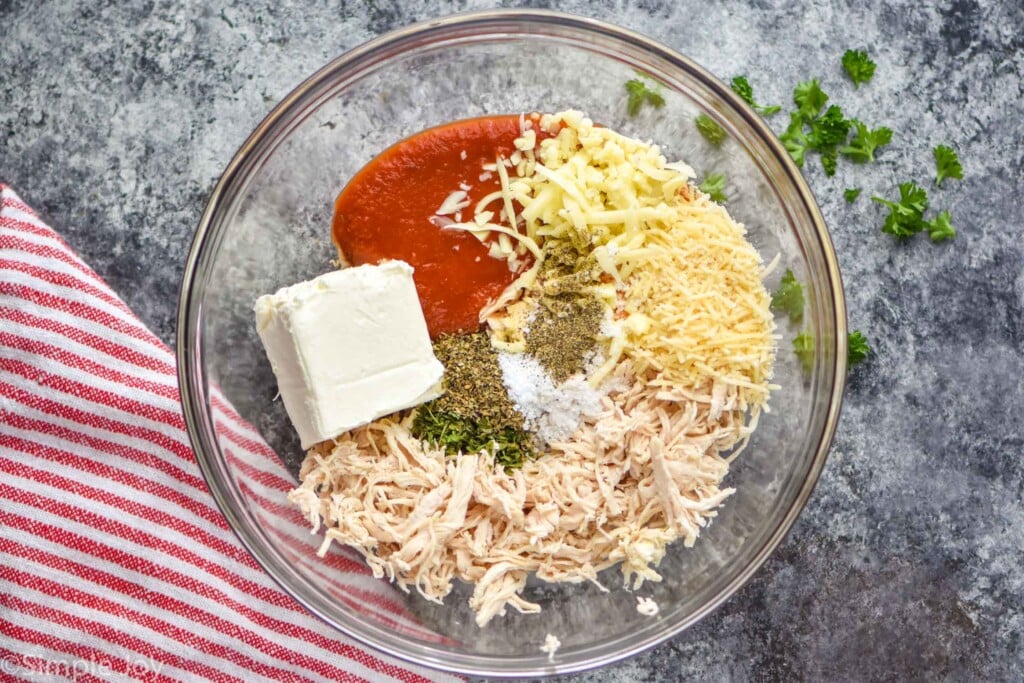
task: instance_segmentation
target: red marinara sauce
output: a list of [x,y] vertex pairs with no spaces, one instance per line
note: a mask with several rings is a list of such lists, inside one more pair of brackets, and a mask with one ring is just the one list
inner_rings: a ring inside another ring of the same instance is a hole
[[521,131],[519,115],[501,115],[457,121],[422,131],[390,147],[362,168],[348,183],[336,200],[332,229],[333,239],[345,259],[353,265],[374,264],[390,259],[400,259],[413,266],[415,283],[432,338],[447,333],[475,331],[480,328],[479,311],[515,278],[505,261],[488,256],[488,248],[470,233],[442,229],[430,220],[450,193],[468,185],[469,206],[462,210],[462,221],[472,220],[475,204],[486,195],[501,188],[497,172],[481,181],[484,163],[494,163],[498,156],[510,157]]

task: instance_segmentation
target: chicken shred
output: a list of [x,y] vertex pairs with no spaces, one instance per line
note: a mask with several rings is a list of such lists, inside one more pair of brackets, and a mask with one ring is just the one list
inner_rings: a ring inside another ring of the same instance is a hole
[[[656,569],[668,544],[680,538],[690,547],[720,505],[735,489],[719,487],[738,445],[742,447],[756,423],[756,405],[748,416],[738,389],[710,381],[699,390],[668,391],[652,377],[636,378],[628,360],[614,369],[621,388],[606,395],[601,412],[585,422],[571,439],[550,445],[549,452],[508,473],[486,453],[447,457],[444,450],[422,443],[408,432],[411,418],[379,420],[310,450],[300,470],[301,485],[288,495],[316,532],[322,525],[326,529],[320,555],[335,541],[361,552],[375,575],[441,603],[457,578],[475,586],[469,602],[481,627],[511,607],[522,613],[540,612],[540,606],[521,597],[529,574],[551,583],[598,582],[599,571],[621,564],[624,582],[638,588],[646,581],[661,581]],[[719,453],[734,448],[727,460]]]

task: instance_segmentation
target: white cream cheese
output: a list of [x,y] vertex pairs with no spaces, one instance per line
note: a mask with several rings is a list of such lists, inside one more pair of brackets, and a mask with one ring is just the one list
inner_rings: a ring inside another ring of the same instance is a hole
[[413,268],[403,261],[389,261],[378,265],[353,267],[331,272],[260,297],[255,304],[257,329],[271,363],[287,413],[300,436],[303,449],[386,415],[441,396],[442,364],[434,357],[422,309],[413,283]]

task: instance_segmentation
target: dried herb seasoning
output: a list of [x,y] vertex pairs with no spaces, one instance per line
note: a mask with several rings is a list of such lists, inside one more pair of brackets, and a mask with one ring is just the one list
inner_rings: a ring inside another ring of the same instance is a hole
[[440,411],[429,403],[418,409],[414,418],[411,430],[414,436],[437,447],[443,447],[449,455],[480,452],[485,450],[493,454],[495,461],[507,470],[521,467],[526,459],[535,456],[529,435],[521,429],[510,427],[494,428],[486,419],[478,420],[465,417],[452,412]]
[[451,413],[468,418],[487,421],[495,430],[507,427],[523,429],[523,417],[516,410],[508,396],[504,385],[496,351],[492,347],[486,333],[479,332],[471,334],[443,335],[434,343],[434,354],[445,367],[445,394],[430,403],[433,410],[440,413]]
[[526,351],[541,363],[556,383],[560,383],[577,373],[582,372],[595,351],[597,337],[604,315],[604,305],[594,297],[586,293],[557,295],[542,297],[538,310],[525,335]]
[[524,429],[524,419],[508,398],[497,357],[486,333],[479,332],[474,334],[442,335],[434,344],[434,353],[445,367],[445,394],[419,407],[414,416],[411,431],[415,437],[444,449],[450,455],[487,451],[492,453],[497,463],[508,469],[521,467],[526,458],[534,457],[532,438]]

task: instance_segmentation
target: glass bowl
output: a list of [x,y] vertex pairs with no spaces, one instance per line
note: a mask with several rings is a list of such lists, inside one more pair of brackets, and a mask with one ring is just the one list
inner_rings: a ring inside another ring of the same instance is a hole
[[[199,465],[228,522],[254,557],[289,594],[332,627],[376,649],[419,664],[472,675],[529,676],[573,672],[618,661],[679,634],[737,591],[778,545],[806,503],[826,458],[840,409],[846,363],[846,317],[840,273],[820,211],[797,167],[765,123],[732,91],[690,60],[640,35],[597,21],[546,11],[495,11],[458,15],[397,30],[342,55],[308,78],[274,108],[232,159],[209,199],[188,257],[179,302],[177,353],[184,414]],[[737,490],[691,550],[673,545],[659,568],[664,580],[643,589],[661,607],[657,617],[640,615],[616,568],[601,575],[609,593],[590,585],[528,585],[526,597],[543,605],[541,615],[508,614],[479,629],[467,604],[468,588],[458,585],[442,607],[369,576],[359,559],[335,548],[323,560],[315,555],[322,537],[311,533],[286,500],[303,455],[277,394],[275,380],[255,330],[252,308],[257,296],[328,271],[336,254],[329,235],[334,198],[350,177],[381,150],[415,132],[440,123],[489,114],[572,109],[584,110],[595,120],[626,134],[658,142],[668,158],[687,161],[699,172],[726,172],[728,208],[767,262],[779,255],[780,264],[765,282],[772,288],[787,267],[806,285],[807,304],[800,328],[778,317],[779,344],[770,414],[764,414],[747,450],[734,463],[726,481]],[[625,85],[638,71],[663,84],[664,106],[628,115]],[[693,120],[704,113],[725,129],[729,138],[717,149],[699,136]],[[809,370],[793,354],[792,338],[804,331],[816,341]],[[552,661],[540,648],[550,632],[562,642]]]

